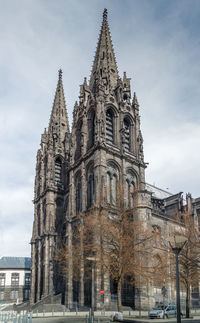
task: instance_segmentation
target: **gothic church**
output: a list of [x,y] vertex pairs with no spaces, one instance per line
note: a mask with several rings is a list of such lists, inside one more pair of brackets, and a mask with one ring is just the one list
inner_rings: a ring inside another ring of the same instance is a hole
[[[143,151],[143,140],[140,125],[139,106],[136,94],[131,94],[130,78],[124,73],[123,78],[119,76],[107,19],[107,10],[105,9],[103,15],[103,20],[89,83],[85,78],[80,88],[79,102],[74,105],[72,130],[70,131],[62,81],[62,70],[59,71],[59,77],[48,128],[41,136],[41,147],[38,151],[36,169],[34,197],[34,219],[31,243],[32,251],[32,271],[31,302],[35,303],[52,295],[62,295],[62,302],[69,307],[74,301],[78,301],[80,305],[87,305],[87,297],[83,278],[79,281],[78,298],[75,294],[72,274],[66,282],[58,277],[58,269],[54,263],[55,250],[61,237],[68,237],[69,249],[73,223],[78,212],[87,212],[94,202],[101,203],[102,195],[106,184],[107,190],[107,201],[111,207],[115,208],[118,182],[122,183],[127,190],[126,195],[130,206],[132,202],[132,193],[136,185],[139,192],[138,213],[150,223],[157,223],[162,229],[164,224],[169,226],[175,209],[181,209],[182,197],[181,193],[173,195],[145,183],[145,165]],[[100,291],[102,284],[99,280],[104,279],[104,306],[108,308],[111,301],[111,290],[108,277],[99,278],[95,285],[95,307],[100,309]],[[200,201],[195,201],[195,211],[196,217],[200,212]],[[194,203],[190,202],[191,209]],[[188,195],[188,199],[193,200]]]

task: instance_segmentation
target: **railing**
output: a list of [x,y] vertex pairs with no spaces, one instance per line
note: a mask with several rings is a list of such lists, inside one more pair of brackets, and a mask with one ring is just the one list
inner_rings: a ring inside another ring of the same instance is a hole
[[32,312],[23,312],[18,314],[18,313],[13,311],[11,312],[0,312],[0,322],[5,323],[11,323],[9,322],[16,323],[32,323]]

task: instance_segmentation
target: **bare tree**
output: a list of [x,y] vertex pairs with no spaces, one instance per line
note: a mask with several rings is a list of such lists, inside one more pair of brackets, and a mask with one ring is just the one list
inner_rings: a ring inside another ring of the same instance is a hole
[[[186,294],[186,317],[189,318],[190,316],[190,310],[191,296],[192,288],[198,288],[200,275],[200,244],[199,231],[198,224],[196,223],[192,214],[186,211],[184,213],[178,214],[177,219],[179,223],[179,229],[175,230],[174,234],[178,234],[187,238],[187,242],[181,252],[179,256],[179,265],[180,281],[185,288]],[[175,278],[175,265],[171,267],[171,279]],[[174,254],[170,262],[174,264]]]
[[[149,281],[155,273],[158,268],[154,266],[150,266],[149,260],[154,246],[153,240],[155,236],[152,232],[152,228],[148,227],[145,221],[138,216],[137,205],[138,194],[135,190],[134,197],[134,202],[131,208],[124,201],[123,191],[119,189],[117,200],[111,205],[104,203],[104,205],[97,203],[85,214],[79,214],[73,228],[73,234],[72,253],[63,243],[63,247],[57,253],[57,260],[62,268],[64,275],[68,274],[69,267],[69,263],[73,263],[73,267],[74,279],[80,279],[81,268],[84,266],[84,279],[91,279],[90,274],[90,263],[87,259],[90,257],[95,257],[97,266],[100,266],[103,273],[107,272],[112,280],[117,284],[117,301],[118,311],[122,311],[122,284],[128,278],[129,282],[136,287],[140,287],[145,282]],[[137,282],[140,281],[140,286]]]

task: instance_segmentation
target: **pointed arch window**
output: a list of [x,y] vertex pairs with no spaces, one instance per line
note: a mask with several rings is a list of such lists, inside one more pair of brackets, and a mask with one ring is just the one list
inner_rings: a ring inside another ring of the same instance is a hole
[[112,205],[115,206],[117,203],[117,178],[118,180],[117,174],[115,169],[111,167],[109,167],[109,171],[107,173],[107,202]]
[[106,112],[106,141],[111,144],[115,143],[114,142],[114,118],[113,111],[110,109],[109,108]]
[[62,163],[60,158],[57,158],[55,161],[55,185],[59,187],[63,186],[62,185]]
[[76,146],[75,159],[78,159],[81,155],[81,150],[82,140],[81,136],[82,128],[82,120],[80,120],[77,126],[76,131]]
[[130,144],[130,120],[127,118],[125,118],[124,121],[124,145],[125,151],[130,151],[130,147],[131,149]]
[[127,175],[126,186],[126,197],[125,204],[127,209],[129,208],[133,208],[134,206],[134,198],[135,184],[133,178],[134,177],[130,174]]
[[88,149],[89,149],[94,145],[95,133],[95,115],[94,111],[91,111],[89,115],[88,122]]
[[88,170],[87,183],[87,206],[88,208],[92,206],[94,202],[94,169],[92,167]]
[[110,173],[107,173],[107,201],[110,205],[111,201],[111,177]]
[[116,174],[114,174],[112,180],[112,204],[115,205],[116,205],[117,197],[117,178]]
[[133,196],[135,187],[134,184],[134,182],[131,182],[130,185],[130,208],[133,208],[134,206],[134,194]]
[[77,176],[75,187],[76,185],[76,212],[78,213],[82,211],[82,183],[81,176],[79,176],[78,178]]

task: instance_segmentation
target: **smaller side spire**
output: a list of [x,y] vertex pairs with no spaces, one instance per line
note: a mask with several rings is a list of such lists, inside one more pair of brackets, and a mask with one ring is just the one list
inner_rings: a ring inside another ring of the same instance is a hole
[[59,142],[62,143],[64,142],[66,132],[68,133],[70,132],[69,125],[68,116],[66,108],[65,98],[64,93],[62,77],[63,75],[62,69],[59,69],[58,74],[58,81],[55,96],[52,110],[49,125],[48,131],[49,135],[50,135]]
[[133,107],[139,109],[139,105],[138,100],[136,94],[136,92],[134,92],[133,101],[132,103]]

